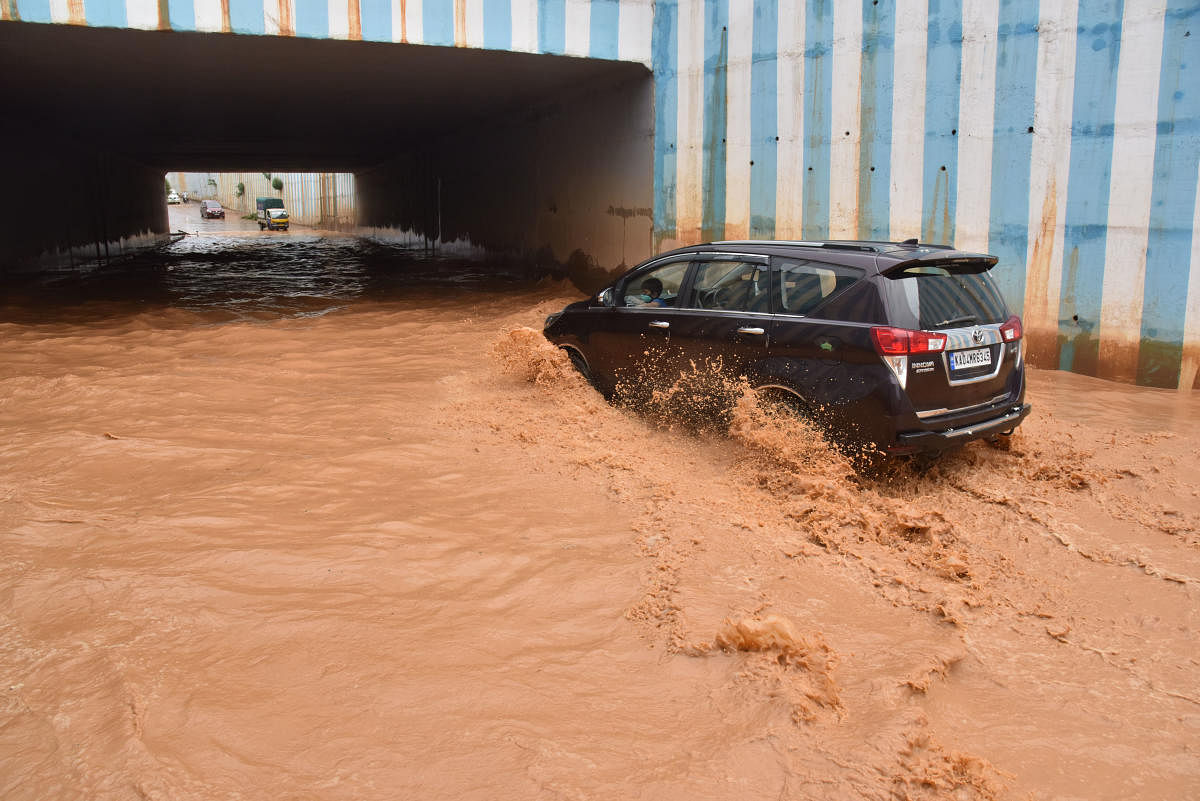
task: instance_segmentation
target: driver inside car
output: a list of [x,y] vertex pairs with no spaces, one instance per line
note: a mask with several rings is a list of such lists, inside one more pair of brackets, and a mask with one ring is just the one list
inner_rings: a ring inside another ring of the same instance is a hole
[[630,297],[630,305],[643,306],[653,306],[662,307],[667,305],[666,299],[662,297],[663,287],[662,281],[654,277],[648,277],[641,283],[639,294]]

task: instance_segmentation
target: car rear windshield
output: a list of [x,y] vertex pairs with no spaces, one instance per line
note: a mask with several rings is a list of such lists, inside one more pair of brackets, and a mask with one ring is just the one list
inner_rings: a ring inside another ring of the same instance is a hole
[[987,262],[980,262],[976,264],[934,265],[915,266],[888,276],[901,285],[903,296],[921,329],[932,330],[1003,322],[1008,316],[1006,305],[987,272]]

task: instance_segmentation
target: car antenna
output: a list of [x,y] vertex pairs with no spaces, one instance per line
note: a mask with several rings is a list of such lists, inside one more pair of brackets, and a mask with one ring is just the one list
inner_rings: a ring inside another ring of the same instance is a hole
[[915,246],[919,244],[918,239],[914,238],[910,238],[903,241],[901,244],[906,245],[910,245]]

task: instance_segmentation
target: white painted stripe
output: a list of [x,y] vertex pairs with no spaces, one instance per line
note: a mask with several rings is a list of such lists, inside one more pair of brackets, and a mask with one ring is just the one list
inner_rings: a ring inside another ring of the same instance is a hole
[[465,15],[465,43],[467,47],[480,48],[484,47],[484,4],[485,0],[466,0]]
[[692,244],[701,240],[702,221],[703,116],[704,110],[704,27],[703,0],[681,0],[678,10],[679,36],[678,47],[679,69],[678,92],[679,96],[677,152],[677,218],[678,240]]
[[725,227],[723,237],[729,239],[745,239],[749,237],[751,158],[751,105],[754,13],[752,0],[729,0],[727,90]]
[[328,18],[329,38],[340,39],[349,39],[349,12],[347,0],[327,0],[328,10]]
[[[157,0],[126,0],[127,23],[130,28],[151,30],[158,28],[158,5]],[[67,5],[66,0],[51,0],[51,8],[52,18],[55,18],[55,5],[61,5],[65,11]]]
[[[264,33],[267,35],[279,35],[280,31],[280,24],[278,10],[278,3],[274,0],[263,0]],[[395,9],[400,0],[392,0],[393,4],[393,21],[394,30],[399,30],[398,26],[395,21],[397,19]]]
[[1136,346],[1141,337],[1141,322],[1156,143],[1157,111],[1166,0],[1143,0],[1135,10],[1128,5],[1122,23],[1120,59],[1118,64],[1108,222],[1099,334],[1102,369],[1132,380],[1136,376],[1138,355]]
[[1183,349],[1179,389],[1183,391],[1191,391],[1200,367],[1200,170],[1197,172],[1197,190],[1192,233],[1189,279],[1185,321]]
[[834,239],[857,237],[858,213],[858,181],[861,132],[861,69],[862,9],[859,3],[834,3],[834,38],[832,52],[833,79],[831,112],[832,132],[830,154],[830,213],[829,236]]
[[895,56],[892,119],[890,210],[890,238],[896,241],[919,236],[922,229],[924,131],[928,8],[927,0],[896,0],[896,15]]
[[1034,125],[1035,131],[1031,151],[1028,266],[1024,316],[1025,329],[1051,343],[1057,338],[1069,170],[1076,39],[1077,9],[1075,3],[1063,3],[1055,8],[1047,2],[1040,10]]
[[49,0],[50,12],[51,19],[53,23],[71,23],[70,12],[70,5],[68,0]]
[[407,0],[404,5],[405,11],[405,23],[408,43],[424,44],[423,21],[423,0]]
[[206,32],[221,32],[221,5],[220,0],[195,0],[193,5],[196,30]]
[[[391,12],[391,40],[394,42],[401,42],[406,40],[406,33],[405,22],[403,12],[402,0],[390,0]],[[265,0],[265,2],[270,2],[270,0]]]
[[958,163],[956,198],[955,243],[958,248],[975,252],[986,252],[989,242],[992,157],[994,142],[994,111],[995,107],[998,6],[993,0],[966,0],[963,9],[963,41],[958,130]]
[[538,29],[537,0],[511,0],[512,26],[512,50],[519,52],[538,52]]
[[779,138],[776,225],[776,237],[780,239],[802,239],[804,166],[803,161],[804,73],[805,21],[804,0],[780,0],[778,10],[778,134]]
[[640,61],[648,66],[652,66],[652,40],[654,21],[654,0],[620,0],[618,16],[619,35],[618,44],[618,59],[628,61]]
[[591,5],[590,0],[566,0],[565,11],[565,31],[564,50],[566,54],[576,56],[588,56],[590,39],[590,21]]

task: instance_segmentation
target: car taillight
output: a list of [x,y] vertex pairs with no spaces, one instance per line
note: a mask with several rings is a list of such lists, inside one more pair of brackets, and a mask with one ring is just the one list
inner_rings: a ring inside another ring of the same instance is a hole
[[875,327],[870,330],[877,350],[883,356],[896,356],[923,353],[942,352],[945,348],[947,339],[945,335],[918,330],[913,330],[891,327]]
[[871,333],[874,344],[884,362],[896,377],[902,389],[906,389],[909,355],[942,352],[946,348],[947,337],[943,334],[892,327],[872,327]]
[[1023,334],[1022,324],[1020,318],[1015,315],[1011,315],[1005,323],[1000,326],[1000,332],[1005,342],[1012,342],[1021,338]]

